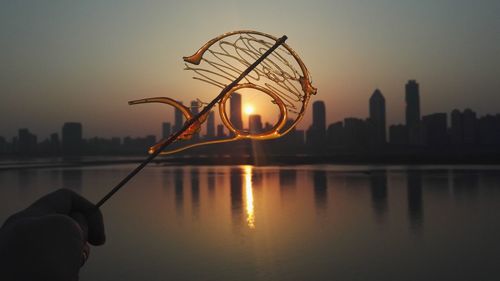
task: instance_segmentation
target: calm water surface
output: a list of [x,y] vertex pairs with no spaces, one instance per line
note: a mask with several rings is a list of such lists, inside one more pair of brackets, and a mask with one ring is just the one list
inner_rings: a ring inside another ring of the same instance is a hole
[[[251,166],[169,167],[152,166],[145,169],[103,207],[108,240],[105,246],[92,249],[90,259],[82,271],[82,280],[459,280],[500,280],[500,167],[437,167],[351,166],[318,165],[310,166],[255,167]],[[96,202],[135,166],[130,164],[104,167],[67,168],[0,171],[0,222],[4,221],[8,215],[25,207],[37,198],[60,187],[71,188]]]

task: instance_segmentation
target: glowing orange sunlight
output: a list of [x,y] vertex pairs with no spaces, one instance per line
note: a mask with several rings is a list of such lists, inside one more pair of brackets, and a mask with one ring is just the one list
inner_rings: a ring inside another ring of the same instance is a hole
[[244,113],[247,115],[250,115],[254,113],[254,107],[252,105],[248,104],[249,105],[245,105],[244,109]]

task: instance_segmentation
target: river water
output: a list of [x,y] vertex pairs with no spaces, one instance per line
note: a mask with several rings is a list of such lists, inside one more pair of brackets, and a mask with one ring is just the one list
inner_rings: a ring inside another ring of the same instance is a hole
[[[92,248],[90,259],[81,272],[81,280],[458,280],[500,280],[500,166],[353,166],[325,165],[261,167],[249,166],[153,166],[145,169],[102,207],[106,226],[107,242],[104,246]],[[0,171],[0,222],[44,194],[62,187],[70,188],[96,202],[131,170],[134,164],[72,168],[20,169]]]

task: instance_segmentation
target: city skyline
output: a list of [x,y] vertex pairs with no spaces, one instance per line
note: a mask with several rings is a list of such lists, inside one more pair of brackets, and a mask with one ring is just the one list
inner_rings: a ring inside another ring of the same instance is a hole
[[[438,112],[425,115],[420,115],[420,96],[419,83],[415,80],[408,80],[405,86],[405,111],[406,119],[404,124],[386,124],[386,101],[381,89],[375,89],[367,101],[369,114],[366,118],[350,117],[331,123],[326,120],[327,105],[321,99],[311,103],[312,121],[307,130],[293,129],[282,142],[281,146],[315,153],[325,150],[336,151],[349,150],[364,151],[378,149],[382,152],[390,147],[400,149],[405,147],[410,150],[419,147],[433,148],[451,145],[468,149],[474,146],[484,145],[487,147],[500,145],[500,113],[479,116],[476,112],[468,108],[464,110],[454,109],[447,112]],[[168,137],[185,121],[180,110],[176,109],[172,115],[175,123],[165,122],[161,123],[161,135],[151,133],[145,136],[115,136],[109,139],[98,136],[83,138],[83,124],[76,122],[67,122],[62,125],[61,141],[57,132],[42,140],[28,128],[19,128],[17,136],[10,141],[0,135],[0,153],[27,156],[43,153],[69,155],[79,155],[85,152],[106,154],[106,146],[112,153],[127,152],[139,152],[155,143],[159,139]],[[263,120],[261,115],[243,111],[242,95],[236,92],[230,97],[229,118],[234,127],[240,130],[247,130],[253,133],[260,133],[271,130],[273,124]],[[205,122],[188,143],[202,139],[221,139],[230,137],[231,132],[223,125],[215,122],[213,110]],[[198,100],[194,100],[190,102],[190,111],[196,116],[202,105]],[[183,142],[178,143],[183,147]],[[285,151],[289,154],[293,151]]]
[[[421,100],[419,89],[420,85],[417,80],[411,79],[406,82],[404,95],[406,100],[405,111],[405,119],[400,122],[386,123],[386,117],[388,113],[386,106],[386,100],[384,94],[379,88],[375,88],[371,95],[367,95],[368,104],[366,116],[345,116],[337,120],[329,120],[327,117],[329,108],[325,101],[320,99],[312,99],[310,107],[308,111],[312,117],[310,123],[301,122],[301,129],[305,130],[317,123],[318,128],[326,130],[329,125],[351,118],[372,119],[377,119],[376,123],[382,123],[378,126],[388,130],[391,125],[405,124],[409,128],[419,127],[423,116],[437,113],[433,112],[426,114],[420,114]],[[246,113],[243,109],[242,95],[235,92],[230,98],[228,115],[230,123],[233,123],[234,127],[249,130],[253,118],[259,118],[263,129],[266,122],[270,124],[269,120],[262,119],[263,115],[258,112]],[[154,135],[160,138],[165,138],[165,124],[168,124],[168,131],[172,133],[181,128],[185,121],[185,119],[180,110],[174,109],[171,118],[166,118],[162,120],[158,120],[159,126],[155,132],[149,132],[144,135],[128,135],[120,137],[138,137],[149,135]],[[209,136],[215,136],[216,127],[222,124],[221,120],[214,117],[218,111],[214,109],[210,113],[206,121],[202,126],[200,132],[207,136],[207,128],[211,127]],[[450,117],[447,121],[447,126],[452,125],[452,118],[451,114],[456,111],[472,112],[479,117],[500,113],[500,109],[496,112],[488,112],[484,114],[480,114],[471,107],[465,107],[463,108],[450,108],[444,111]],[[190,102],[190,109],[194,116],[197,114],[202,106],[197,99]],[[31,133],[35,132],[29,127],[23,127],[17,129],[28,129]],[[76,121],[66,121],[65,123],[72,122],[84,124],[86,122]],[[45,138],[49,138],[55,132],[51,131]],[[97,135],[83,135],[88,138],[96,137]],[[117,134],[112,136],[97,136],[100,137],[119,137]],[[315,114],[315,105],[317,110],[322,111]],[[228,133],[228,129],[224,126],[225,133]],[[9,138],[9,136],[0,134],[0,136]],[[16,133],[13,137],[18,136],[17,130]],[[185,101],[179,101],[181,105]]]
[[[190,55],[211,38],[230,30],[253,29],[277,36],[288,35],[287,44],[297,52],[311,72],[314,84],[319,90],[315,98],[328,103],[327,120],[339,120],[347,116],[368,116],[368,110],[364,102],[376,87],[384,93],[388,109],[387,123],[404,123],[404,83],[410,78],[421,81],[421,115],[447,111],[451,108],[472,108],[481,115],[498,111],[500,80],[496,77],[500,70],[500,62],[497,54],[500,40],[497,34],[500,5],[499,1],[426,1],[290,1],[286,3],[259,1],[202,1],[141,3],[117,1],[88,1],[66,4],[61,2],[43,1],[35,3],[5,1],[0,4],[0,39],[4,43],[0,56],[2,62],[0,92],[2,99],[0,106],[0,134],[9,137],[16,135],[18,128],[26,127],[44,139],[63,121],[79,121],[86,125],[85,136],[145,135],[151,132],[158,132],[165,115],[171,113],[160,106],[128,106],[126,101],[153,96],[167,96],[177,100],[194,100],[211,101],[219,89],[195,81],[183,69],[182,56]],[[306,129],[312,118],[309,110],[299,128]]]

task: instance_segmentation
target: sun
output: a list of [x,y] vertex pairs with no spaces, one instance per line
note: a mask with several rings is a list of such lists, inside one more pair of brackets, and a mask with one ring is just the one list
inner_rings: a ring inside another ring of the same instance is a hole
[[244,113],[247,115],[252,115],[250,114],[254,113],[254,107],[251,105],[249,104],[245,106],[244,109]]

